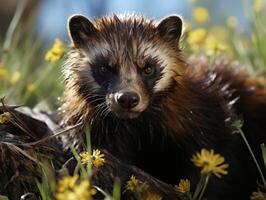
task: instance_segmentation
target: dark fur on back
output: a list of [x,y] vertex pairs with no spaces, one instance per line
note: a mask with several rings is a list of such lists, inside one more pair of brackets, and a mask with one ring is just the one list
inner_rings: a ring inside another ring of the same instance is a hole
[[[191,179],[193,188],[199,179],[199,172],[192,163],[190,157],[202,148],[212,149],[224,156],[229,166],[229,174],[221,179],[212,176],[206,195],[207,199],[248,199],[252,191],[256,190],[256,181],[260,180],[254,164],[239,134],[234,134],[231,125],[239,116],[243,119],[244,123],[243,129],[251,143],[262,166],[262,158],[259,148],[260,143],[265,142],[266,91],[261,81],[246,74],[237,66],[230,62],[218,59],[211,70],[205,60],[200,58],[190,58],[185,62],[179,48],[179,37],[174,39],[170,33],[173,29],[166,30],[162,27],[157,28],[156,23],[140,17],[129,17],[125,19],[114,16],[97,20],[88,29],[87,35],[73,35],[79,39],[85,39],[88,43],[75,42],[65,66],[66,87],[65,92],[65,124],[75,124],[81,121],[90,125],[93,147],[103,148],[124,162],[135,165],[166,183],[177,184],[181,178]],[[137,62],[142,63],[140,55],[143,50],[158,53],[159,49],[162,54],[156,55],[162,70],[158,79],[154,83],[154,90],[142,89],[150,86],[141,81],[137,82],[140,91],[147,95],[149,105],[138,117],[131,119],[121,119],[107,109],[104,95],[107,91],[96,80],[92,74],[95,52],[102,52],[106,45],[111,46],[111,51],[107,50],[106,54],[120,61],[108,60],[108,62],[119,64],[121,70],[122,66],[126,66],[123,70],[131,70],[130,65],[137,58]],[[165,23],[160,26],[173,25]],[[162,29],[168,33],[161,33]],[[163,72],[164,68],[170,69]],[[162,60],[165,56],[168,60]],[[97,34],[93,34],[97,30]]]

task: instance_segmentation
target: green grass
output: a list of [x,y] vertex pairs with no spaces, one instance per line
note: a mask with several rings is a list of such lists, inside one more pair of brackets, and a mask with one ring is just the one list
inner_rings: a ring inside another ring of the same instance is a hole
[[[0,42],[0,87],[0,96],[5,97],[7,102],[10,104],[22,104],[30,106],[33,106],[41,102],[42,106],[47,109],[48,108],[54,110],[59,104],[57,98],[61,96],[63,88],[61,74],[62,58],[56,62],[49,62],[44,60],[45,52],[47,50],[42,48],[43,44],[40,38],[38,38],[33,34],[31,30],[23,30],[20,24],[20,18],[25,6],[23,3],[26,1],[21,1],[4,38]],[[23,32],[23,38],[21,38],[21,32]]]

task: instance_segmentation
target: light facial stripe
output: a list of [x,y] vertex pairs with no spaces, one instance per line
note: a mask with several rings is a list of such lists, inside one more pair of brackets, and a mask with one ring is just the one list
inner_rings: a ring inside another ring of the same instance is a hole
[[[177,67],[174,63],[177,62],[167,54],[169,54],[168,49],[164,48],[162,45],[154,46],[153,46],[149,43],[142,43],[141,46],[143,48],[140,48],[140,53],[144,55],[144,57],[149,57],[147,56],[153,57],[157,57],[158,59],[161,63],[160,67],[162,68],[162,74],[163,74],[160,80],[159,79],[154,87],[154,92],[162,91],[170,85],[172,79],[175,75],[175,71],[178,66]],[[160,48],[160,49],[158,48],[159,46]]]

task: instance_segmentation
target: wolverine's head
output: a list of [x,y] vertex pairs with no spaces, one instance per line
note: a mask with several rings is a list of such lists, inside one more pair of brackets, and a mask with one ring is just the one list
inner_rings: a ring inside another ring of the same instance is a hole
[[103,109],[102,113],[109,112],[120,118],[127,119],[136,118],[151,106],[156,97],[168,90],[176,83],[177,77],[183,73],[182,59],[180,53],[179,42],[182,32],[182,21],[180,17],[176,16],[169,16],[157,23],[143,17],[135,16],[117,16],[105,17],[91,21],[86,17],[79,15],[73,15],[68,22],[68,27],[69,33],[73,46],[66,64],[64,72],[66,77],[67,89],[72,90],[73,99],[77,95],[81,98],[80,102],[89,106],[95,109]]

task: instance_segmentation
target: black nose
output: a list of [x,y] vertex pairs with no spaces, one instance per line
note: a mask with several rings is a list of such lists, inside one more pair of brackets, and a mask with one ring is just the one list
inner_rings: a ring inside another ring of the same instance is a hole
[[122,107],[126,109],[130,109],[138,105],[140,99],[137,93],[133,92],[120,92],[116,94],[116,98],[115,99],[118,104]]

